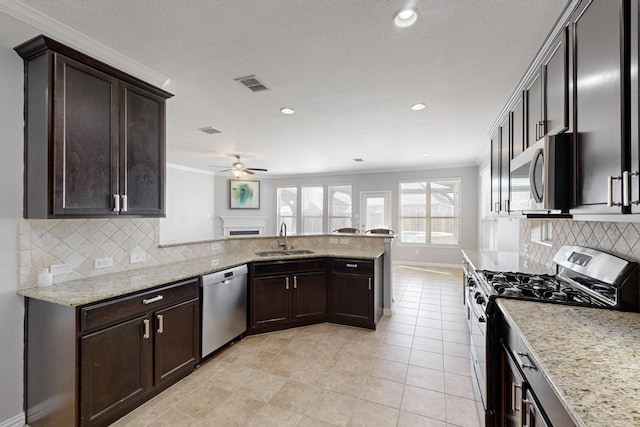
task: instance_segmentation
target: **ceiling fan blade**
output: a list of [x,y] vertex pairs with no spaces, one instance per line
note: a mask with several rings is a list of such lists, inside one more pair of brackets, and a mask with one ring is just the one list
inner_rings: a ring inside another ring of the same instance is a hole
[[223,170],[218,171],[220,172],[225,172],[232,171],[232,169],[225,169]]
[[262,168],[245,168],[245,170],[260,171],[262,171],[265,172],[269,170]]
[[230,167],[228,165],[226,166],[212,165],[208,165],[209,167],[222,168],[226,168]]
[[255,173],[250,170],[248,169],[243,169],[243,173],[244,172],[247,174],[253,175]]

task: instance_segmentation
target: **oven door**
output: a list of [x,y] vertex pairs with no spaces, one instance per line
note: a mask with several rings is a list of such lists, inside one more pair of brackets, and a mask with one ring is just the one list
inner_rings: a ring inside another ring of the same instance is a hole
[[489,406],[487,399],[487,360],[486,356],[487,334],[487,318],[483,306],[475,300],[476,291],[469,286],[467,294],[470,334],[470,349],[472,369],[472,377],[475,382],[474,386],[480,393],[484,409],[487,410]]

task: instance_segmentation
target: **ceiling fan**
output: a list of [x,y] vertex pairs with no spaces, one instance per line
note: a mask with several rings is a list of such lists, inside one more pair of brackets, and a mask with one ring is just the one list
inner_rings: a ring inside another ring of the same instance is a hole
[[231,169],[226,166],[220,166],[210,165],[211,167],[228,168],[220,171],[221,172],[225,172],[230,171],[238,178],[248,174],[250,175],[255,173],[253,172],[256,171],[267,172],[267,169],[261,168],[246,168],[242,162],[240,162],[240,155],[235,154],[236,162],[233,163]]

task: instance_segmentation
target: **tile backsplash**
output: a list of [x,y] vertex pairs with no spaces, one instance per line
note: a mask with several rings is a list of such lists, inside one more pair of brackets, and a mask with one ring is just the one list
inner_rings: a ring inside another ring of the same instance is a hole
[[542,272],[555,273],[553,257],[561,246],[570,245],[578,245],[601,250],[633,261],[640,262],[640,223],[614,222],[580,221],[565,219],[544,220],[551,224],[552,230],[551,244],[541,244],[532,239],[532,229],[536,224],[536,220],[526,220],[522,219],[519,226],[520,240],[520,268],[526,272]]
[[[53,220],[21,220],[19,240],[20,260],[20,289],[36,286],[38,273],[44,268],[58,264],[67,264],[72,271],[54,276],[53,281],[56,283],[153,266],[214,255],[223,252],[231,253],[245,251],[254,252],[264,250],[273,250],[278,248],[278,239],[274,236],[232,238],[213,241],[166,245],[159,246],[159,219],[140,218],[142,219],[75,219]],[[289,243],[294,247],[319,251],[331,244],[328,235],[316,236],[289,236]],[[356,243],[359,249],[384,249],[384,239],[361,237],[354,237],[350,244]],[[107,257],[112,258],[114,264],[110,267],[95,269],[94,260]],[[144,253],[145,261],[138,263],[130,263],[130,254]]]

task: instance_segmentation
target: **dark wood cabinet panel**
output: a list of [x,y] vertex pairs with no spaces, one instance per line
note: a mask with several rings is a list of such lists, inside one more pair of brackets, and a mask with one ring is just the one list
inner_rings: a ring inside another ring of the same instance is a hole
[[164,217],[165,133],[165,100],[172,95],[46,37],[39,36],[14,48],[25,60],[25,191],[24,218],[109,217],[120,215]]
[[294,275],[293,310],[293,317],[296,322],[325,321],[327,314],[327,296],[326,275],[325,271],[308,273],[302,273]]
[[80,338],[80,407],[81,411],[80,426],[107,425],[132,409],[151,386],[152,348],[152,340],[150,335],[145,335],[146,324],[150,321],[149,316],[141,316]]
[[511,141],[512,141],[509,115],[508,114],[504,121],[500,127],[500,191],[501,198],[500,201],[500,211],[504,212],[508,212],[510,208],[509,204],[510,190],[510,175]]
[[542,98],[542,78],[539,68],[534,74],[527,86],[525,88],[525,128],[526,146],[529,147],[542,137],[540,133],[540,125],[543,121],[543,114],[542,107],[543,103]]
[[511,158],[514,158],[526,149],[525,127],[524,125],[525,121],[524,110],[524,95],[521,95],[516,102],[516,103],[512,110],[511,115],[512,140],[511,149]]
[[491,165],[491,208],[492,212],[497,213],[501,210],[501,156],[499,134],[497,131],[491,138],[491,151],[490,155]]
[[255,328],[258,327],[274,327],[274,325],[287,323],[292,321],[291,310],[291,299],[289,277],[288,275],[253,278],[251,282],[251,326]]
[[165,147],[164,132],[165,116],[164,99],[134,86],[122,83],[121,88],[121,94],[120,98],[123,105],[120,109],[121,115],[121,157],[124,161],[121,169],[125,174],[119,179],[123,187],[120,192],[126,196],[126,214],[131,215],[159,216],[163,214],[164,208]]
[[183,376],[192,371],[197,361],[199,349],[199,299],[194,299],[154,312],[155,329],[154,338],[154,352],[155,356],[154,371],[154,385],[158,386],[165,382],[175,382],[174,378]]
[[332,322],[374,329],[382,315],[382,258],[372,261],[341,259],[333,259],[332,264],[332,272],[329,284],[328,307],[328,318]]
[[54,182],[53,211],[54,215],[85,215],[95,213],[106,215],[112,215],[112,203],[110,195],[118,192],[117,183],[117,154],[114,149],[117,138],[117,124],[116,109],[118,86],[118,80],[105,73],[61,55],[55,55],[54,114],[54,152]]
[[[595,212],[615,213],[620,212],[620,208],[607,208],[608,176],[619,176],[624,169],[623,160],[624,132],[622,97],[621,16],[619,4],[603,0],[588,1],[574,15],[571,20],[574,56],[573,61],[575,115],[574,124],[575,129],[577,173],[576,180],[576,206]],[[616,183],[613,194],[614,201],[620,202],[622,198],[622,186]]]
[[568,30],[565,28],[551,45],[550,51],[542,66],[542,72],[544,84],[543,99],[544,120],[540,132],[541,135],[554,135],[565,131],[569,129],[569,111],[568,107],[569,95],[569,83],[567,44]]
[[517,367],[505,348],[501,345],[500,354],[500,368],[501,378],[500,403],[499,407],[501,408],[500,417],[502,427],[521,427],[523,419],[522,401],[524,397],[524,380]]

